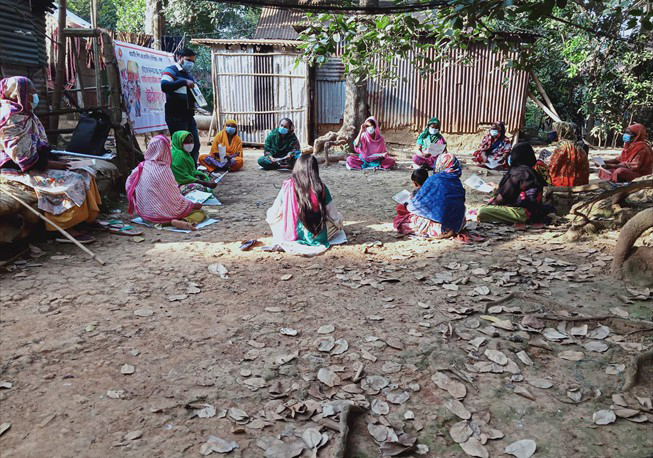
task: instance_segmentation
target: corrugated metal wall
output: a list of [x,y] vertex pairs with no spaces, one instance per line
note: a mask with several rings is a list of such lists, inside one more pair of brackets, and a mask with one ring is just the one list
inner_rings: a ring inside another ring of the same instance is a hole
[[317,119],[317,124],[341,124],[343,117],[345,97],[345,89],[343,80],[344,76],[344,66],[340,59],[329,59],[326,63],[317,68],[316,75]]
[[308,114],[307,66],[303,64],[296,66],[297,53],[283,51],[279,48],[270,46],[257,47],[255,51],[253,46],[235,46],[230,50],[220,47],[213,47],[214,73],[213,77],[217,90],[218,125],[222,126],[227,118],[236,118],[240,127],[240,136],[244,142],[263,143],[269,131],[277,126],[280,118],[287,117],[293,120],[296,133],[301,143],[306,144],[308,140],[307,118]]
[[[368,82],[370,109],[385,129],[409,129],[413,131],[421,131],[431,117],[436,116],[440,119],[443,132],[461,134],[478,132],[484,125],[497,121],[504,121],[509,131],[523,128],[528,73],[522,71],[501,69],[502,58],[486,46],[476,46],[466,51],[457,49],[449,54],[450,60],[436,64],[434,71],[424,76],[404,59],[394,61],[401,80],[391,83],[384,83],[374,80]],[[337,116],[340,124],[344,107],[344,75],[335,80],[333,70],[338,64],[338,59],[332,59],[317,70],[317,82],[318,124],[332,124]],[[380,56],[376,65],[386,65]],[[471,59],[471,66],[463,63]]]
[[45,14],[34,16],[28,1],[0,0],[0,78],[15,76],[26,76],[32,80],[41,95],[42,107],[46,104],[45,89],[45,66],[47,62],[45,44]]

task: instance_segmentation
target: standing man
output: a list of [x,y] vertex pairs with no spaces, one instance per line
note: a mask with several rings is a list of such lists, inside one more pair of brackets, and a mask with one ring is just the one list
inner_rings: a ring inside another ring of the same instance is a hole
[[184,48],[175,53],[176,64],[165,68],[162,74],[161,89],[166,94],[165,119],[171,136],[176,132],[182,130],[190,131],[194,140],[194,146],[191,154],[197,164],[200,146],[199,132],[194,118],[195,106],[195,100],[191,91],[195,86],[194,79],[190,73],[195,63],[196,55],[194,51],[188,48]]

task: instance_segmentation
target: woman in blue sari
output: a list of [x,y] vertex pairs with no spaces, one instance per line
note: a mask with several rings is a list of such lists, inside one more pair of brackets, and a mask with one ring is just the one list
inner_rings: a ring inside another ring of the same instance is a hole
[[435,166],[435,173],[427,179],[408,204],[399,204],[394,222],[395,229],[402,234],[433,238],[444,238],[456,236],[465,227],[465,191],[460,180],[462,169],[460,163],[454,155],[449,153],[442,153],[437,159]]

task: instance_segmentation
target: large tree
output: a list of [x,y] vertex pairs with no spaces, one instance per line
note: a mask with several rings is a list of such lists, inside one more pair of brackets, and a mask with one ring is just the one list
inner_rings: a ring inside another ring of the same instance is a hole
[[[517,50],[519,58],[506,64],[535,70],[562,116],[586,126],[588,133],[599,134],[620,130],[632,117],[650,123],[650,108],[653,104],[653,45],[651,38],[653,7],[644,0],[569,1],[557,0],[451,0],[439,9],[419,14],[360,16],[327,14],[309,15],[312,24],[301,35],[304,57],[308,62],[319,65],[335,54],[337,47],[341,46],[347,78],[363,83],[366,78],[394,79],[393,60],[397,58],[411,59],[413,64],[426,71],[433,66],[424,57],[423,51],[430,47],[441,51],[434,59],[443,59],[450,47],[463,49],[475,42],[488,43],[499,50]],[[360,113],[365,111],[367,101],[359,99],[362,92],[348,91],[343,126],[339,133],[325,136],[316,143],[316,150],[320,151],[325,139],[337,142],[351,142],[353,126],[360,125]],[[503,40],[506,33],[528,33],[535,37],[535,41]],[[380,68],[373,56],[383,56],[383,64]]]

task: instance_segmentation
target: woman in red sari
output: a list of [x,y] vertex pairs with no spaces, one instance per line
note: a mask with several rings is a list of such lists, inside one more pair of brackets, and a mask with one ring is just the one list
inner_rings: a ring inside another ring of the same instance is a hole
[[641,124],[633,124],[627,128],[623,136],[624,142],[624,147],[620,155],[615,159],[605,161],[605,165],[599,170],[599,178],[615,182],[629,182],[639,177],[653,173],[653,151],[646,141],[646,128]]

